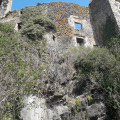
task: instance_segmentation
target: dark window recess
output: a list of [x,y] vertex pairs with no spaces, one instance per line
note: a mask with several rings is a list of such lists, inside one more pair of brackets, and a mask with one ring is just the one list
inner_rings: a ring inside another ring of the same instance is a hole
[[20,30],[22,25],[22,23],[18,23],[18,30]]
[[82,38],[76,38],[76,40],[79,45],[83,45],[84,43],[84,39]]
[[2,4],[2,0],[0,0],[0,6]]
[[82,25],[80,23],[76,23],[75,21],[75,29],[82,29]]
[[20,10],[20,14],[23,14],[22,10],[21,12]]
[[98,45],[94,45],[94,47],[98,47]]
[[53,37],[54,42],[56,38],[54,34]]

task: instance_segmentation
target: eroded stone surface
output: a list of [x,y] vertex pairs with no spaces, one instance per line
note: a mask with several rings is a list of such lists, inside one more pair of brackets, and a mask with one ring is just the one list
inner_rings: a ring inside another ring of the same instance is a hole
[[106,117],[104,116],[106,112],[105,109],[105,105],[102,103],[98,103],[100,104],[94,104],[90,106],[87,107],[87,112],[89,117],[92,118],[98,118],[102,116]]
[[27,98],[27,95],[24,99],[24,102],[25,106],[21,111],[21,119],[26,120],[62,120],[61,117],[61,115],[65,114],[63,113],[68,113],[69,115],[69,108],[66,106],[61,105],[57,105],[53,107],[51,107],[47,106],[46,101],[45,99],[36,97],[37,96],[28,96]]
[[0,5],[0,17],[2,17],[7,13],[10,11],[11,11],[12,1],[13,0],[1,0]]

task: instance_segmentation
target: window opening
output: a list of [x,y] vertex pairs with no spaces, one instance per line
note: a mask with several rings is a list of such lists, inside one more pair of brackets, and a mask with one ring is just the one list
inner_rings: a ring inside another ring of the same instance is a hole
[[56,38],[54,34],[53,36],[53,40],[55,41],[55,37]]
[[23,11],[21,9],[20,14],[23,14]]
[[98,47],[98,45],[94,45],[94,47]]
[[76,38],[76,40],[79,45],[83,45],[84,43],[84,39],[82,38]]
[[82,25],[80,23],[76,23],[75,21],[75,29],[82,29]]
[[18,30],[20,30],[22,25],[22,23],[18,23]]

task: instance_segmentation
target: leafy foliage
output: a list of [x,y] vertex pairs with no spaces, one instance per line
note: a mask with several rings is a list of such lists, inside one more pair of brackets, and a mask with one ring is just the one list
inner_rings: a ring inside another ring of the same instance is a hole
[[[84,60],[80,61],[79,62],[79,66],[82,71],[82,73],[90,78],[92,82],[96,82],[101,84],[98,84],[103,88],[109,92],[109,89],[112,89],[112,92],[115,92],[116,89],[117,79],[119,76],[119,71],[120,67],[115,58],[112,54],[110,54],[108,50],[104,48],[96,48],[98,49],[94,49]],[[114,77],[114,81],[113,79]]]
[[[84,85],[85,81],[90,81],[91,84],[92,82],[92,86],[95,86],[103,91],[104,93],[105,102],[107,106],[111,113],[111,118],[115,118],[117,116],[116,114],[118,110],[120,107],[120,103],[118,98],[120,97],[119,93],[120,91],[120,63],[116,56],[119,56],[118,52],[114,47],[114,50],[116,50],[116,54],[113,50],[113,48],[111,52],[109,49],[105,48],[95,48],[91,49],[89,48],[82,47],[78,48],[73,48],[68,51],[66,55],[66,59],[67,58],[73,63],[76,70],[76,76],[78,80],[79,81],[76,86],[81,88],[75,88],[75,89],[80,91],[82,88],[80,86]],[[119,43],[119,42],[118,38],[113,38],[114,42],[119,46],[117,43]],[[88,97],[88,100],[94,99],[95,98]],[[118,42],[116,42],[117,40]],[[77,92],[79,91],[75,91]],[[80,85],[81,84],[83,85]],[[78,84],[79,83],[79,85]]]
[[119,37],[111,38],[111,42],[109,44],[110,48],[109,46],[110,53],[111,51],[112,55],[113,53],[117,60],[120,60],[120,37],[118,36]]
[[22,10],[22,14],[23,13],[21,17],[22,23],[24,24],[31,18],[35,18],[37,16],[44,16],[46,14],[45,11],[44,6],[30,6],[32,7],[27,7]]
[[[44,79],[46,77],[47,69],[48,69],[47,52],[46,41],[43,37],[43,36],[46,31],[55,30],[56,28],[52,21],[45,16],[45,12],[43,7],[39,5],[39,6],[32,7],[28,7],[24,9],[23,8],[23,13],[21,17],[21,20],[23,25],[20,34],[15,32],[12,26],[11,25],[13,24],[6,23],[4,24],[0,23],[0,77],[1,75],[0,84],[1,96],[0,100],[3,107],[0,112],[0,119],[5,119],[14,120],[19,119],[20,111],[20,110],[23,105],[21,101],[22,100],[22,96],[28,94],[38,94],[42,95],[42,91],[43,92],[47,91],[46,85],[40,80]],[[23,36],[20,35],[22,34]]]
[[79,72],[79,79],[84,76],[84,78],[89,79],[92,83],[100,88],[105,92],[105,96],[103,97],[107,97],[106,104],[108,107],[108,108],[112,110],[112,114],[115,118],[116,111],[119,109],[120,105],[118,98],[119,97],[120,87],[120,65],[119,61],[117,61],[114,55],[110,53],[108,49],[104,48],[96,48],[88,54],[86,58],[77,60],[76,64],[75,62],[75,67],[80,69]]
[[33,40],[37,40],[42,38],[46,31],[47,32],[51,30],[57,31],[56,30],[56,28],[54,24],[51,20],[46,17],[43,6],[39,6],[41,5],[33,7],[28,7],[23,9],[23,15],[21,16],[21,20],[23,24],[23,26],[21,30],[22,35],[24,35],[28,37],[29,39]]
[[[41,41],[29,42],[23,38],[21,39],[19,35],[18,34],[14,32],[13,28],[8,23],[4,24],[0,23],[0,77],[1,75],[0,84],[1,97],[0,100],[2,105],[0,105],[5,107],[1,108],[0,115],[0,119],[6,119],[15,120],[19,118],[20,110],[23,105],[21,102],[21,97],[22,95],[31,94],[42,94],[42,92],[46,90],[45,84],[40,81],[40,79],[44,78],[46,72],[48,67],[47,62],[46,47],[46,40],[42,39],[42,43]],[[18,37],[18,35],[19,36],[19,40]]]
[[81,103],[80,98],[76,98],[74,110],[75,115],[78,115],[76,114],[80,111]]

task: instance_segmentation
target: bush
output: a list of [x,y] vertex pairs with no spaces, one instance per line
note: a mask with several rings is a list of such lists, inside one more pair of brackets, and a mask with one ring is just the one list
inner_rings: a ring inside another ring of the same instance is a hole
[[24,25],[29,19],[34,18],[37,16],[45,16],[46,15],[45,10],[45,6],[29,6],[31,7],[27,7],[22,10],[23,14],[22,13],[21,20]]
[[0,83],[0,87],[1,95],[0,102],[1,100],[0,109],[0,118],[1,120],[6,119],[14,120],[19,119],[20,111],[20,110],[23,105],[21,102],[22,96],[28,94],[39,94],[46,90],[46,88],[44,84],[43,84],[41,80],[43,76],[47,70],[48,65],[47,64],[47,59],[46,50],[47,52],[46,46],[46,42],[44,39],[41,43],[41,41],[27,42],[27,40],[24,40],[20,38],[18,40],[18,35],[14,31],[14,30],[10,24],[4,24],[0,23],[0,36],[1,34],[0,41],[0,78],[1,76]]
[[120,60],[120,35],[119,37],[111,38],[111,42],[109,43],[109,47],[108,47],[111,53],[115,56],[118,61]]
[[105,48],[96,48],[88,54],[85,58],[81,59],[77,59],[77,63],[76,61],[75,66],[78,70],[79,67],[78,79],[80,79],[80,81],[83,77],[84,75],[84,80],[86,77],[86,81],[88,78],[93,84],[94,85],[103,90],[105,94],[105,96],[104,96],[106,100],[105,102],[108,108],[108,110],[110,110],[112,111],[111,115],[114,119],[115,117],[117,112],[116,112],[120,107],[120,103],[118,98],[120,97],[119,95],[120,89],[120,62],[116,60],[115,56],[109,52],[109,50]]
[[0,23],[0,32],[6,35],[11,35],[9,34],[14,33],[14,30],[11,24],[9,23],[3,23],[5,24]]
[[56,30],[56,28],[52,21],[47,18],[48,17],[41,16],[37,16],[37,17],[30,19],[29,20],[22,28],[21,32],[23,36],[24,35],[27,36],[29,39],[34,40],[42,39],[42,38],[46,31],[47,32],[51,30]]
[[64,55],[64,59],[68,59],[71,63],[76,64],[80,61],[78,60],[81,60],[87,57],[87,56],[90,52],[91,50],[92,52],[92,49],[88,47],[87,48],[83,46],[76,46],[78,47],[73,47],[68,49],[68,50]]
[[[114,73],[112,72],[116,70],[114,69],[119,66],[116,66],[117,62],[114,56],[115,55],[110,54],[108,50],[105,48],[97,48],[95,49],[91,52],[88,55],[84,60],[79,61],[79,64],[78,64],[80,68],[85,75],[89,76],[89,78],[90,78],[92,82],[96,82],[100,83],[100,84],[103,88],[107,89],[108,87],[113,88],[113,82],[117,82],[116,81],[115,79],[115,81],[112,79],[116,77],[112,77],[115,76],[116,72]],[[120,72],[118,71],[117,71],[118,73]]]
[[42,39],[42,38],[46,31],[47,32],[52,31],[50,30],[56,31],[56,28],[54,24],[50,19],[46,17],[46,14],[44,10],[43,6],[38,5],[40,6],[28,7],[23,9],[23,13],[21,17],[21,20],[23,24],[23,26],[21,30],[22,35],[24,35],[30,39],[33,40],[38,40]]

